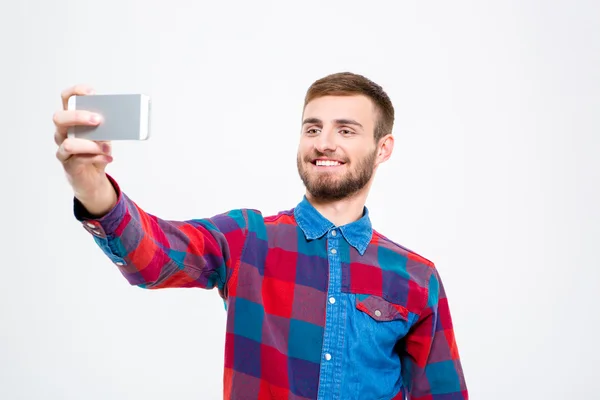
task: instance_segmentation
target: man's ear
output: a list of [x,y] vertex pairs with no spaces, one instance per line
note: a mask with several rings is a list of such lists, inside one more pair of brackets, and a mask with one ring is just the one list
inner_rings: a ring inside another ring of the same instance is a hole
[[394,145],[394,138],[392,134],[388,134],[380,139],[378,144],[377,163],[378,164],[382,163],[386,161],[390,158],[393,151]]

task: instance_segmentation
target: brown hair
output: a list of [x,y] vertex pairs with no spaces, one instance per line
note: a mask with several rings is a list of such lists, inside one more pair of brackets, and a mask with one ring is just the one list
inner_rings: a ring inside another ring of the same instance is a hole
[[315,81],[308,89],[305,97],[304,106],[314,99],[324,96],[338,96],[365,95],[373,101],[378,112],[378,117],[374,132],[374,137],[376,142],[386,135],[392,133],[394,121],[394,109],[391,100],[381,86],[361,75],[349,72],[341,72],[328,75]]

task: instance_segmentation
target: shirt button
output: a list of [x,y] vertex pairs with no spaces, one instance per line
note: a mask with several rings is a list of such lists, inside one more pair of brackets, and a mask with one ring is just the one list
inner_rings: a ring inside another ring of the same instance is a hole
[[325,354],[325,358],[327,361],[331,360],[332,357],[331,354],[327,353]]
[[381,311],[379,310],[375,310],[375,315],[378,317],[382,316],[381,315]]
[[335,248],[331,250],[332,255],[333,254],[336,254],[337,252],[337,251]]
[[330,303],[333,304],[334,304],[336,300],[335,299],[334,297],[330,297],[329,300]]
[[334,230],[331,232],[332,236],[336,236],[337,235],[337,231]]

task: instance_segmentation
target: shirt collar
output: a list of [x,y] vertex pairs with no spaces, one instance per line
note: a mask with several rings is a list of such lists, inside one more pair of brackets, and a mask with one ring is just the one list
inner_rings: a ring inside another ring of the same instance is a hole
[[[320,238],[336,226],[317,211],[311,203],[307,199],[304,195],[302,200],[294,210],[294,216],[299,226],[302,230],[307,240],[312,240]],[[362,217],[358,220],[342,226],[337,227],[349,244],[355,248],[362,256],[372,238],[372,228],[368,209],[365,205]]]

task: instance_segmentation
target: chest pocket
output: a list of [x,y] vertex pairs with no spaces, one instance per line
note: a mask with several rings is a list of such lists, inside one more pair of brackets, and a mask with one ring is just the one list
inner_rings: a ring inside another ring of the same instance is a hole
[[404,306],[388,301],[380,296],[370,294],[358,293],[348,295],[349,302],[347,306],[351,317],[346,320],[347,328],[343,344],[345,348],[344,359],[347,365],[353,367],[346,370],[343,383],[353,395],[345,398],[355,400],[367,398],[380,400],[393,398],[395,393],[399,392],[401,385],[401,368],[399,356],[396,350],[399,341],[405,336],[409,329],[413,314]]
[[355,294],[351,304],[350,305],[354,310],[355,321],[350,323],[358,331],[357,335],[362,343],[370,342],[371,344],[368,351],[373,352],[375,348],[379,348],[384,352],[390,352],[397,342],[404,337],[410,328],[413,314],[403,305],[391,302],[377,295],[365,294]]
[[372,295],[356,294],[355,307],[360,311],[365,313],[375,321],[384,322],[401,320],[404,321],[408,321],[408,309],[401,305],[392,303],[379,296]]

